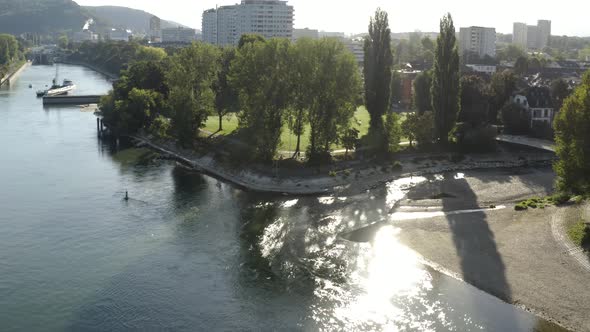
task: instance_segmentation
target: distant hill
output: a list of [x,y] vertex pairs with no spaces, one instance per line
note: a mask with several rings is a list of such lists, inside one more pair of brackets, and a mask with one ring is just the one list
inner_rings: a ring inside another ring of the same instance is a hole
[[[113,27],[130,29],[139,32],[149,32],[149,21],[153,14],[144,11],[122,7],[113,6],[83,7],[71,0],[0,0],[0,33],[20,34],[25,33],[36,33],[46,35],[64,31],[80,31],[89,18],[94,19],[97,29],[101,30]],[[162,28],[183,26],[174,22],[162,20]]]
[[[130,29],[137,32],[142,32],[146,33],[149,32],[149,23],[150,19],[154,14],[149,13],[142,10],[133,9],[125,7],[111,6],[86,6],[82,7],[93,16],[104,23],[113,27]],[[171,21],[162,20],[162,28],[185,26]]]
[[85,10],[72,0],[0,0],[0,32],[15,34],[19,34],[27,32],[46,34],[51,32],[67,30],[80,30],[90,16]]

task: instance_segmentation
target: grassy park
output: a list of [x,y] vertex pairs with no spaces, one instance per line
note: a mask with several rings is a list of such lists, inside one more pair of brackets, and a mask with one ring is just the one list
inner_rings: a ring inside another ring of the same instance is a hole
[[[356,112],[353,122],[355,128],[359,130],[361,137],[367,133],[369,128],[369,114],[364,106],[360,106]],[[294,135],[285,127],[282,132],[282,136],[280,150],[285,151],[294,151],[296,144],[298,138]],[[223,131],[218,134],[225,135],[229,135],[238,128],[238,120],[235,114],[227,115],[223,120]],[[213,115],[208,118],[203,129],[208,132],[214,133],[217,132],[219,125],[219,120],[217,116]],[[301,150],[305,151],[309,143],[309,126],[306,126],[305,134],[301,138]],[[334,149],[343,149],[339,146],[335,146]],[[405,117],[403,113],[401,116],[402,122]]]

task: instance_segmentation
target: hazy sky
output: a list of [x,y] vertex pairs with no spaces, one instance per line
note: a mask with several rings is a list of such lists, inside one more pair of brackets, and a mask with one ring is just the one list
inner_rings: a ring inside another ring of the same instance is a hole
[[[435,0],[410,0],[406,1],[366,0],[351,1],[339,0],[290,0],[289,3],[295,7],[295,28],[307,27],[328,31],[338,31],[350,33],[366,32],[369,18],[379,6],[389,12],[392,32],[404,32],[418,30],[425,31],[437,31],[439,19],[448,11],[453,15],[456,27],[476,25],[494,27],[501,33],[512,33],[512,22],[523,22],[534,25],[539,18],[552,20],[552,35],[569,35],[590,36],[590,25],[587,19],[590,3],[582,0],[564,0],[551,2],[539,0],[501,0],[483,1],[451,0],[447,1]],[[171,20],[200,29],[202,11],[220,5],[236,4],[239,0],[74,0],[82,5],[116,5],[146,10],[165,19]]]

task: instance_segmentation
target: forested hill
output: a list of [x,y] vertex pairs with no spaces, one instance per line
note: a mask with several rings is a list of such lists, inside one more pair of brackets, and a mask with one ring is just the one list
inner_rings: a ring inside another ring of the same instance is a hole
[[[149,23],[150,19],[154,14],[139,10],[125,7],[111,6],[98,6],[96,7],[86,6],[82,7],[93,16],[100,19],[104,23],[113,27],[130,29],[134,31],[147,33],[149,30]],[[184,26],[174,22],[162,20],[162,28]]]
[[71,0],[0,0],[0,33],[4,33],[19,34],[27,32],[38,33],[45,33],[57,31],[70,30],[75,31],[81,29],[89,16],[78,4]]
[[[20,34],[25,33],[31,33],[48,34],[67,31],[73,32],[81,30],[87,20],[92,17],[100,29],[114,27],[131,29],[138,32],[149,32],[149,20],[153,14],[144,11],[121,7],[111,6],[89,7],[83,7],[71,0],[0,0],[0,33]],[[182,25],[172,22],[162,20],[162,27],[176,27]]]

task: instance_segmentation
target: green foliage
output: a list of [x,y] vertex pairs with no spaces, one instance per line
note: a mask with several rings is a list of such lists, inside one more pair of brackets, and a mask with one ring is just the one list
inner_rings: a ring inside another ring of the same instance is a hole
[[387,138],[388,146],[388,153],[394,153],[400,150],[400,143],[402,134],[402,130],[399,115],[393,112],[387,112],[386,118],[384,126],[385,132]]
[[172,122],[172,129],[176,134],[180,144],[184,146],[191,145],[198,134],[198,129],[202,127],[208,116],[213,111],[215,95],[212,88],[218,69],[220,52],[218,48],[211,45],[200,43],[196,43],[181,50],[172,57],[171,64],[167,76],[167,81],[170,88],[170,104],[173,111]]
[[62,49],[67,49],[69,44],[69,40],[67,36],[68,35],[61,35],[58,39],[58,46]]
[[501,109],[502,120],[505,129],[505,133],[510,134],[517,135],[528,134],[530,127],[530,116],[529,112],[520,105],[515,103],[509,102]]
[[251,44],[259,42],[263,42],[264,43],[266,41],[263,36],[256,34],[243,34],[240,38],[238,45],[239,49],[243,48],[246,44]]
[[432,72],[430,71],[419,73],[413,83],[414,88],[413,101],[413,105],[414,109],[419,113],[417,114],[422,114],[427,111],[431,111],[432,109],[431,89],[432,83]]
[[354,115],[362,88],[359,72],[354,56],[346,50],[343,44],[339,40],[326,38],[313,43],[314,47],[307,56],[311,61],[311,75],[305,84],[310,85],[306,95],[308,114],[308,122],[310,126],[310,144],[308,150],[309,161],[313,164],[317,163],[316,157],[323,159],[322,155],[328,155],[332,145],[338,142],[341,136],[345,134]]
[[519,46],[511,43],[507,45],[507,47],[498,50],[497,53],[496,57],[498,61],[515,61],[520,57],[526,57],[526,52]]
[[171,123],[170,119],[165,117],[161,115],[158,115],[153,121],[150,127],[150,132],[157,136],[155,137],[162,138],[168,138],[170,137],[171,127]]
[[391,76],[393,61],[393,56],[391,48],[391,31],[389,27],[388,14],[384,11],[378,8],[369,25],[369,35],[365,38],[364,49],[364,55],[365,100],[367,109],[371,117],[369,133],[374,148],[379,152],[383,152],[387,151],[388,144],[383,126],[383,115],[389,110],[391,94]]
[[431,92],[432,100],[432,105],[435,117],[435,135],[438,142],[444,145],[448,143],[449,134],[454,127],[460,107],[459,96],[460,90],[459,75],[459,58],[456,37],[456,33],[451,15],[449,13],[440,20],[440,34],[437,41],[437,48],[435,54],[435,59]]
[[559,160],[555,163],[554,168],[558,176],[557,184],[557,188],[562,191],[582,194],[590,192],[590,71],[584,75],[581,85],[577,87],[571,96],[566,99],[562,108],[555,118],[554,125],[556,133],[556,150]]
[[493,74],[491,84],[490,83],[491,103],[489,113],[489,123],[498,123],[498,113],[505,105],[512,94],[516,89],[516,85],[517,77],[510,71],[507,70],[502,72],[497,72]]
[[566,203],[571,199],[571,195],[567,194],[569,193],[562,192],[558,192],[553,195],[549,197],[548,198],[548,202],[555,205],[561,205]]
[[219,126],[218,131],[223,131],[223,117],[232,112],[238,112],[239,106],[238,92],[229,85],[228,78],[231,64],[235,57],[235,50],[232,48],[222,49],[221,57],[219,59],[219,67],[220,69],[217,74],[217,77],[213,85],[213,89],[215,93],[215,110],[219,119]]
[[355,148],[358,142],[359,138],[359,130],[355,128],[349,128],[347,129],[346,129],[344,134],[341,139],[342,143],[342,144],[346,150],[345,154],[347,155],[349,151]]
[[567,232],[569,237],[575,245],[579,246],[587,250],[590,248],[590,228],[584,221],[580,221],[568,228]]
[[471,125],[468,121],[457,126],[456,131],[457,141],[464,152],[487,152],[494,151],[496,148],[497,127],[486,124]]
[[568,83],[562,79],[556,79],[551,82],[551,94],[555,110],[560,110],[566,98],[570,95],[572,91],[570,91]]
[[526,56],[520,56],[515,60],[514,70],[516,74],[522,76],[527,75],[527,74],[529,70],[529,62]]
[[290,53],[291,43],[287,40],[272,39],[264,43],[260,42],[246,43],[238,51],[235,59],[231,67],[230,84],[239,93],[242,112],[239,114],[240,128],[248,133],[247,137],[254,150],[254,158],[264,161],[269,161],[273,159],[280,143],[281,132],[286,111],[291,104],[292,96],[290,77],[291,68]]
[[466,122],[472,127],[476,127],[488,123],[489,115],[488,116],[490,93],[488,87],[485,81],[478,76],[464,76],[460,79],[461,89],[461,106],[458,118],[458,122]]

